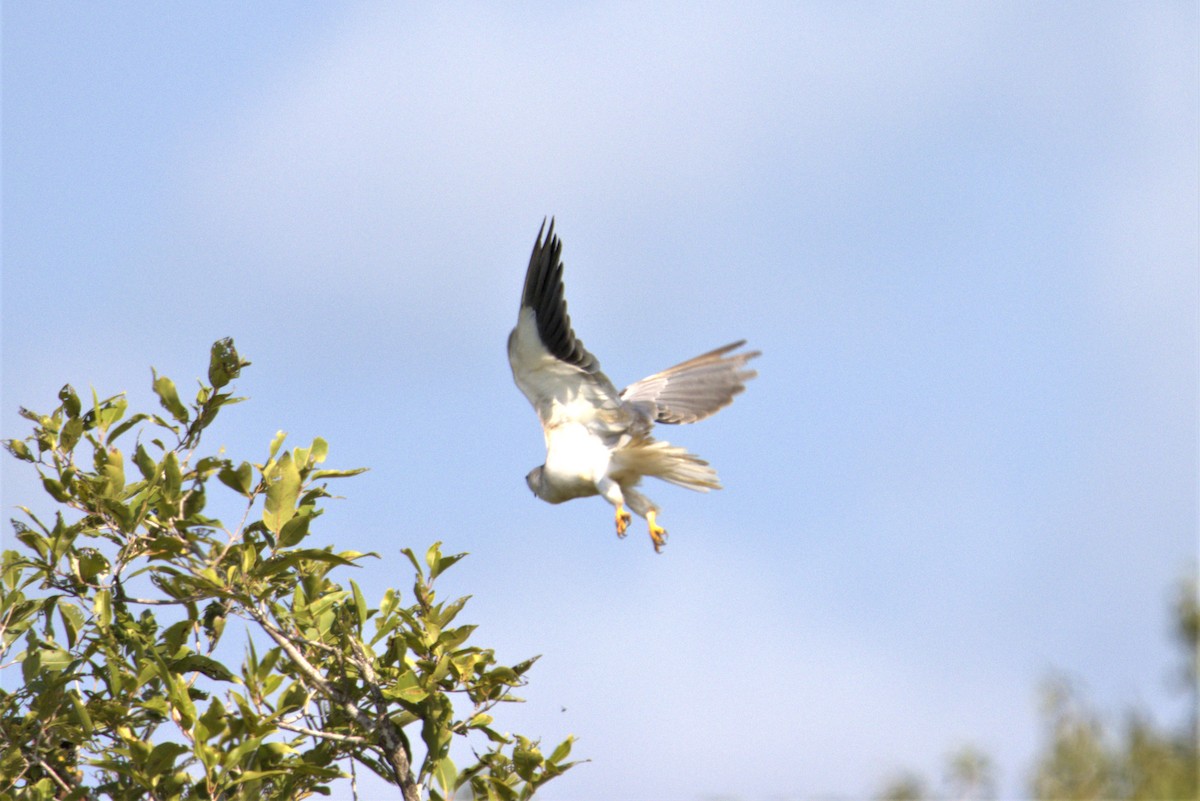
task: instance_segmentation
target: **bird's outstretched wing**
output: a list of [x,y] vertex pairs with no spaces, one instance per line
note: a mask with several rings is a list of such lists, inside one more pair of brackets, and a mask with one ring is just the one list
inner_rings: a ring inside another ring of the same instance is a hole
[[544,243],[541,228],[532,252],[522,294],[521,308],[533,309],[538,336],[544,347],[557,359],[592,374],[599,371],[598,361],[575,335],[572,329],[565,298],[561,257],[562,243],[554,233],[554,220],[551,219]]
[[517,324],[508,338],[508,352],[515,382],[536,409],[545,428],[568,420],[604,428],[623,427],[630,415],[623,409],[616,389],[600,369],[598,361],[573,333],[564,295],[561,242],[554,233],[554,223],[551,219],[548,232],[544,223],[533,249],[525,281]]
[[734,397],[745,389],[744,383],[757,375],[756,371],[744,367],[748,361],[760,355],[759,351],[731,353],[746,344],[744,339],[696,357],[636,382],[621,392],[621,400],[640,414],[656,422],[674,424],[695,422],[710,416],[731,403]]

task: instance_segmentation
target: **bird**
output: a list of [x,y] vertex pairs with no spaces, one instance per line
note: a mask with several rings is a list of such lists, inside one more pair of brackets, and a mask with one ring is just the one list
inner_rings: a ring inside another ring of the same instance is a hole
[[646,520],[654,550],[660,554],[668,536],[659,521],[660,507],[637,489],[643,477],[649,476],[702,493],[721,488],[716,472],[703,458],[651,435],[654,424],[686,424],[705,419],[730,404],[758,372],[745,366],[762,352],[743,350],[745,339],[720,347],[640,380],[618,391],[574,332],[566,307],[561,244],[551,217],[548,230],[544,219],[538,233],[524,280],[517,323],[509,335],[507,349],[514,382],[536,410],[545,437],[546,461],[526,474],[526,483],[536,497],[552,504],[599,495],[614,507],[616,533],[623,539],[632,520],[631,511]]

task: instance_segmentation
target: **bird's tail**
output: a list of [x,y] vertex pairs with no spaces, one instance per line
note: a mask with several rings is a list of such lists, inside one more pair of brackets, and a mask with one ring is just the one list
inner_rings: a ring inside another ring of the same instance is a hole
[[721,488],[716,471],[704,460],[684,448],[648,437],[640,438],[617,450],[613,455],[618,480],[626,473],[633,477],[644,475],[653,476],[682,487],[702,492]]

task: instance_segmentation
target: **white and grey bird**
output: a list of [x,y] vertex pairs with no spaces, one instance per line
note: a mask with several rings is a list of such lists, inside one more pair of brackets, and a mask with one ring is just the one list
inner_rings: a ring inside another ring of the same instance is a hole
[[634,383],[618,392],[572,329],[564,296],[562,246],[551,219],[548,232],[543,221],[527,269],[517,324],[508,338],[508,353],[515,383],[535,408],[543,428],[547,451],[545,463],[529,472],[525,481],[536,496],[552,504],[599,494],[614,506],[617,535],[624,536],[631,520],[628,509],[646,519],[655,550],[660,552],[667,534],[658,522],[659,507],[635,488],[646,475],[701,492],[720,488],[716,472],[702,459],[679,447],[650,436],[655,423],[679,424],[700,421],[728,405],[755,374],[745,363],[761,354],[757,351],[735,352],[745,344],[743,340],[718,348]]

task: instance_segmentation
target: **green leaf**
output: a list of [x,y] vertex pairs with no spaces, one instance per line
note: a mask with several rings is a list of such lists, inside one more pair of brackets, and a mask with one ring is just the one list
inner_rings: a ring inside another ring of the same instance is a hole
[[[290,685],[279,697],[275,710],[279,714],[284,714],[302,707],[308,702],[310,697],[309,693],[302,685],[297,682]],[[280,674],[273,674],[277,676]]]
[[134,460],[139,470],[145,479],[151,480],[157,475],[158,469],[158,465],[148,453],[143,446],[139,442],[134,454]]
[[167,741],[156,745],[151,752],[145,763],[145,770],[149,775],[154,776],[167,773],[172,771],[176,760],[179,756],[190,751],[187,747],[179,743]]
[[310,456],[311,448],[296,447],[292,451],[293,460],[299,470],[304,470],[308,469]]
[[432,580],[438,577],[456,563],[468,555],[468,553],[465,552],[447,556],[439,556],[436,566],[431,569],[430,578]]
[[292,547],[300,543],[308,534],[308,528],[312,517],[306,514],[294,516],[283,525],[278,537],[280,547]]
[[444,630],[440,636],[438,642],[439,647],[446,651],[452,651],[457,648],[468,639],[477,627],[474,625],[467,625],[456,628]]
[[19,521],[13,519],[10,520],[19,541],[36,551],[42,559],[49,557],[52,553],[50,544],[48,539]]
[[392,588],[388,588],[385,592],[380,604],[379,613],[383,618],[387,618],[400,603],[400,597],[398,592]]
[[40,659],[41,669],[56,673],[64,670],[71,664],[72,658],[69,652],[52,643],[43,643],[40,649]]
[[105,478],[105,496],[115,499],[119,498],[125,488],[125,478],[123,456],[120,450],[112,447],[108,452],[105,464],[102,471]]
[[[196,717],[196,711],[188,690],[186,683],[173,677],[163,675],[164,681],[171,706],[180,716],[180,725],[186,729],[190,729],[194,724]],[[168,669],[164,664],[163,668]]]
[[251,364],[241,359],[234,345],[233,339],[228,337],[217,341],[211,347],[208,377],[213,388],[220,389],[239,376],[241,368]]
[[204,484],[199,483],[189,492],[184,502],[182,514],[186,518],[192,520],[196,520],[205,507],[207,499]]
[[9,439],[4,441],[3,444],[6,450],[15,457],[24,461],[31,462],[35,460],[27,445],[22,440]]
[[97,590],[93,603],[93,614],[99,627],[103,630],[107,629],[111,625],[112,619],[111,597],[110,590],[106,589]]
[[152,370],[153,379],[153,390],[158,395],[161,404],[179,423],[187,423],[189,419],[188,411],[180,399],[174,383],[171,379],[165,376],[158,376],[156,372]]
[[339,603],[345,599],[348,594],[345,590],[328,592],[313,600],[308,609],[308,613],[315,618],[321,616],[334,605]]
[[501,745],[508,745],[512,740],[507,736],[497,731],[489,726],[478,726],[478,730],[483,732],[491,742]]
[[17,658],[21,660],[22,677],[27,685],[39,674],[41,666],[40,661],[40,650],[36,648],[31,648],[23,653],[23,660],[20,654]]
[[[212,736],[221,734],[226,728],[225,718],[226,714],[225,708],[220,698],[214,697],[210,702],[209,708],[200,716],[197,722],[197,739],[205,740]],[[203,727],[203,731],[199,730]]]
[[79,551],[78,563],[79,567],[79,577],[86,583],[93,584],[98,576],[109,572],[111,568],[108,559],[98,550],[94,548],[84,548]]
[[[255,781],[274,776],[284,775],[293,772],[292,770],[278,769],[270,770],[244,770],[239,773],[237,778],[230,782],[231,786],[246,782]],[[319,787],[312,788],[313,792],[327,795],[329,791],[321,792],[325,788]],[[316,772],[317,769],[306,766],[306,772]],[[338,775],[335,771],[334,776]]]
[[48,477],[43,479],[43,486],[47,493],[57,501],[64,503],[70,500],[71,496],[64,488],[62,482]]
[[120,436],[139,423],[149,418],[149,415],[142,413],[138,413],[133,415],[128,419],[115,426],[108,435],[108,441],[113,442]]
[[206,479],[215,473],[221,468],[229,464],[227,460],[222,459],[215,456],[206,456],[197,460],[195,464],[195,471],[198,476],[202,476]]
[[67,694],[73,706],[74,716],[74,722],[82,728],[85,734],[89,735],[93,732],[94,726],[93,722],[85,704],[80,696],[78,691],[73,690]]
[[103,401],[96,413],[96,427],[102,432],[107,432],[110,426],[122,418],[128,406],[127,400],[123,396],[119,395]]
[[552,763],[558,763],[565,759],[570,753],[575,739],[573,735],[567,737],[564,741],[557,746],[547,760]]
[[416,554],[414,554],[412,548],[401,548],[399,552],[409,557],[408,561],[413,562],[413,568],[416,572],[416,577],[421,578],[425,578],[425,572],[421,567],[421,562],[416,559]]
[[78,634],[83,628],[85,624],[84,614],[80,608],[72,603],[62,600],[58,605],[58,611],[64,626],[68,646],[74,647],[78,639]]
[[253,467],[247,462],[243,461],[235,470],[229,463],[222,467],[218,474],[218,479],[224,484],[237,492],[249,497],[253,488]]
[[297,750],[286,743],[277,741],[264,743],[262,747],[264,751],[276,757],[280,757],[299,753]]
[[243,742],[227,754],[222,761],[226,768],[230,769],[243,767],[242,760],[249,754],[260,746],[264,738],[261,736],[257,737],[253,737]]
[[522,744],[515,748],[513,752],[513,764],[518,776],[527,781],[533,780],[535,772],[541,765],[543,761],[542,755],[535,746]]
[[442,789],[448,799],[456,788],[458,772],[453,762],[449,756],[445,756],[436,763],[433,773],[434,777]]
[[171,662],[170,667],[175,671],[180,673],[193,672],[199,672],[214,680],[228,682],[234,680],[234,674],[221,663],[209,657],[198,654],[192,654]]
[[416,674],[409,670],[391,687],[384,690],[385,696],[415,704],[425,700],[430,694],[419,686]]
[[425,555],[425,560],[430,570],[430,579],[435,578],[441,558],[440,547],[442,541],[437,541],[430,546]]
[[65,384],[59,392],[58,397],[62,402],[62,408],[69,418],[77,418],[81,410],[81,403],[74,389],[70,384]]
[[359,623],[360,626],[365,625],[369,615],[366,601],[364,596],[356,582],[351,578],[349,582],[351,586]]
[[538,655],[524,661],[513,666],[513,670],[518,676],[522,675],[528,671],[542,656]]
[[182,484],[182,474],[178,454],[174,451],[168,451],[162,462],[163,480],[163,494],[169,500],[175,500],[179,497]]
[[68,420],[63,426],[58,436],[58,447],[64,451],[71,451],[78,442],[82,435],[84,430],[84,422],[82,418],[75,417]]
[[369,468],[357,468],[355,469],[331,469],[317,470],[311,473],[310,477],[313,481],[327,478],[352,477],[367,472]]
[[278,452],[286,436],[286,432],[279,430],[269,446],[269,460],[273,460]]
[[471,598],[471,596],[465,596],[457,599],[448,605],[438,613],[437,622],[443,627],[449,624],[457,615]]
[[486,677],[492,682],[509,686],[519,686],[520,682],[519,674],[509,667],[501,665],[486,673]]
[[203,629],[213,645],[221,638],[226,622],[226,607],[213,600],[206,608],[202,620]]

